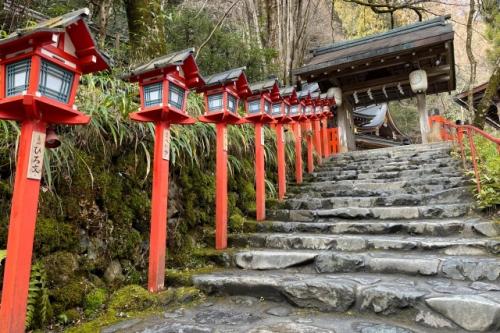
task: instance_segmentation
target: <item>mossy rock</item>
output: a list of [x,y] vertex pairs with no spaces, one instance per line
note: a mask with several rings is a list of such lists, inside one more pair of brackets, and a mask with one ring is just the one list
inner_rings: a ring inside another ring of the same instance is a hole
[[106,301],[107,297],[107,293],[105,289],[97,288],[88,293],[85,297],[84,304],[84,312],[86,316],[90,316],[98,312],[104,305]]
[[72,280],[79,268],[78,262],[78,258],[75,254],[68,252],[62,251],[60,252],[56,252],[47,256],[43,258],[43,262],[47,275],[48,281],[51,286],[59,287],[66,284],[71,280]]
[[34,245],[34,251],[42,256],[57,251],[67,251],[74,252],[78,245],[78,231],[76,227],[70,224],[61,222],[51,218],[38,218],[36,225],[36,231]]
[[229,228],[230,232],[235,233],[239,233],[243,232],[246,221],[245,217],[239,214],[234,214],[230,216],[229,221]]
[[89,291],[94,288],[91,283],[87,280],[83,278],[78,278],[71,281],[67,284],[61,287],[51,290],[50,294],[53,301],[52,304],[54,308],[54,312],[57,314],[62,312],[70,308],[82,306],[84,302],[85,297]]
[[184,270],[170,269],[166,269],[166,283],[168,286],[179,287],[190,287],[194,285],[192,279],[194,275],[214,272],[216,269],[212,267],[204,267],[204,268]]
[[109,309],[119,312],[139,311],[155,305],[157,300],[156,300],[155,296],[142,287],[137,285],[129,285],[118,290],[112,295],[109,304]]
[[78,322],[81,318],[81,313],[76,309],[70,309],[60,314],[57,319],[61,324],[66,325]]
[[176,302],[184,304],[193,302],[203,297],[203,293],[198,289],[193,287],[180,287],[182,288],[177,288],[175,292],[175,298]]

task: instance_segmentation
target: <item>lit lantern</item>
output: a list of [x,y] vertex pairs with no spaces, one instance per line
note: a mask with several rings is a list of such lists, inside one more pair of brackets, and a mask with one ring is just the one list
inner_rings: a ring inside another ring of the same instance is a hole
[[238,113],[238,103],[240,98],[246,98],[251,92],[244,71],[245,68],[238,68],[221,73],[212,75],[205,78],[205,85],[197,89],[198,92],[203,92],[205,96],[205,114],[198,119],[203,122],[216,124],[217,139],[216,146],[216,249],[223,249],[227,248],[227,221],[228,217],[227,204],[227,169],[228,151],[227,124],[243,124],[245,119],[241,119]]
[[302,183],[303,176],[302,153],[302,140],[301,125],[300,123],[303,118],[301,114],[301,104],[298,99],[297,93],[294,87],[285,87],[280,90],[280,94],[285,102],[286,106],[286,113],[292,121],[291,126],[292,126],[295,142],[295,173],[296,183],[298,184]]
[[250,85],[251,95],[247,97],[245,103],[246,115],[245,119],[249,122],[254,123],[255,133],[255,172],[256,194],[256,220],[260,221],[265,219],[265,172],[264,149],[264,140],[263,125],[269,123],[274,122],[272,115],[272,101],[279,97],[279,87],[276,79],[274,78],[268,80]]
[[141,107],[139,111],[129,115],[132,120],[140,122],[151,122],[155,124],[155,139],[153,169],[153,185],[151,218],[149,264],[148,275],[148,291],[155,292],[164,289],[165,271],[165,243],[166,245],[169,170],[170,148],[170,124],[191,124],[196,121],[187,114],[186,109],[188,90],[199,86],[204,83],[199,74],[198,67],[193,56],[194,48],[163,56],[150,61],[136,68],[122,78],[128,81],[139,83]]
[[45,145],[49,148],[59,146],[59,141],[54,131],[54,125],[64,124],[68,125],[87,124],[91,118],[78,111],[74,103],[81,75],[109,69],[109,58],[99,51],[84,19],[89,15],[89,9],[83,9],[43,22],[33,28],[16,32],[4,39],[0,40],[0,119],[18,121],[22,123],[18,151],[18,156],[8,235],[7,254],[0,312],[0,332],[24,332],[32,253]]

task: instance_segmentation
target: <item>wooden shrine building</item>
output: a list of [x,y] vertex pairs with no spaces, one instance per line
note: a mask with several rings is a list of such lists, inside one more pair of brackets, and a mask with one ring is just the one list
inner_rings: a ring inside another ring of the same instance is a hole
[[[336,86],[342,97],[336,98],[338,107],[336,113],[340,139],[340,151],[356,150],[354,132],[353,109],[359,107],[416,97],[419,108],[422,141],[426,142],[430,131],[425,106],[425,95],[452,91],[456,89],[454,50],[454,32],[452,26],[447,22],[450,16],[441,16],[430,20],[401,27],[382,33],[358,39],[338,42],[311,50],[312,57],[306,65],[293,71],[299,82],[317,82],[322,92]],[[426,86],[414,93],[415,88],[421,83],[423,70]],[[418,74],[413,76],[412,86],[409,81],[411,72]]]
[[[488,109],[486,116],[486,123],[491,126],[500,131],[500,87],[498,87],[496,93],[493,97]],[[483,98],[487,87],[489,82],[486,82],[478,86],[473,89],[473,106],[476,111],[479,105],[479,104]],[[468,90],[458,94],[454,97],[454,101],[464,108],[468,108]]]

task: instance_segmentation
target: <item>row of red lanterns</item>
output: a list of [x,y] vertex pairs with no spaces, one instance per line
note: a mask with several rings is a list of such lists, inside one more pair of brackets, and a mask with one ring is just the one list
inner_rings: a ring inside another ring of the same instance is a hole
[[[335,104],[333,96],[305,91],[297,93],[292,86],[280,89],[275,79],[249,86],[243,67],[206,77],[200,74],[191,49],[158,58],[138,67],[123,78],[129,82],[139,82],[141,109],[130,116],[133,121],[152,122],[156,125],[155,135],[148,289],[155,292],[164,288],[170,137],[170,124],[192,124],[197,121],[186,112],[187,94],[192,89],[205,95],[205,113],[198,121],[216,124],[217,135],[216,178],[216,249],[225,249],[227,244],[227,124],[255,123],[256,164],[257,220],[265,219],[263,135],[262,128],[263,124],[274,124],[277,135],[278,149],[279,198],[284,198],[286,187],[283,125],[292,124],[296,140],[297,183],[302,182],[301,129],[310,131],[314,127],[314,138],[308,136],[308,172],[313,170],[313,144],[320,156],[326,156],[328,148],[322,149],[322,139],[326,143],[326,119],[330,114],[330,107]],[[89,28],[84,19],[88,14],[88,9],[82,9],[42,23],[31,30],[17,32],[0,41],[0,119],[22,122],[8,236],[7,255],[0,310],[0,333],[23,332],[28,292],[34,235],[43,162],[44,149],[57,147],[58,140],[54,132],[54,125],[88,124],[90,117],[78,111],[74,103],[81,75],[109,69],[110,62],[106,54],[98,50]],[[241,100],[245,104],[246,116],[240,117],[237,110]],[[319,130],[320,121],[324,121],[322,135]]]

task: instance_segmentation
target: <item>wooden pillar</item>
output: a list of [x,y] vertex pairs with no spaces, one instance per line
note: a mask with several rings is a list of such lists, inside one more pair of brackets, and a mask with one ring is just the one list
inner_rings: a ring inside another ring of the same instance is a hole
[[292,126],[293,126],[294,133],[295,137],[295,174],[296,182],[297,184],[301,184],[303,180],[303,174],[302,151],[302,133],[301,126],[299,122],[294,122]]
[[428,143],[429,141],[430,133],[429,118],[426,109],[426,95],[424,94],[417,94],[417,107],[419,115],[420,128],[422,140],[422,143]]
[[43,121],[31,120],[25,120],[22,124],[17,157],[16,172],[8,232],[7,255],[4,275],[0,313],[0,333],[20,333],[25,332],[25,323],[29,286],[33,245],[37,215],[40,184],[42,173],[46,129],[46,125]]
[[339,135],[339,152],[345,152],[357,150],[356,149],[354,130],[354,122],[352,118],[352,106],[344,98],[344,103],[338,108],[337,115],[337,119]]
[[148,290],[151,292],[157,292],[164,289],[165,271],[165,261],[167,230],[168,189],[169,183],[169,165],[170,143],[170,125],[165,122],[161,121],[155,124],[155,140],[154,149],[153,172],[152,209],[151,215],[150,238],[149,266],[148,271]]
[[256,193],[256,220],[259,221],[265,220],[265,171],[264,148],[264,140],[263,125],[257,122],[255,125],[255,171]]
[[216,250],[222,250],[227,248],[227,230],[228,208],[227,185],[227,165],[228,161],[227,142],[227,127],[226,123],[216,123],[216,130],[217,137],[216,146]]
[[286,193],[286,173],[285,150],[285,139],[283,125],[284,124],[278,123],[275,128],[276,133],[277,147],[277,152],[278,174],[278,199],[283,201]]

